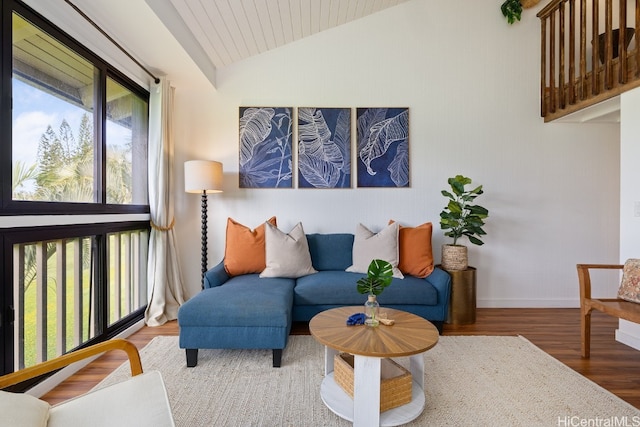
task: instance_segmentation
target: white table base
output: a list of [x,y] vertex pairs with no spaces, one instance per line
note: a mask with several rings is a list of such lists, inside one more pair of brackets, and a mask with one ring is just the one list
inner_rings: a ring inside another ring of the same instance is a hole
[[389,426],[395,426],[407,423],[420,415],[425,408],[424,379],[424,359],[422,354],[415,355],[410,357],[410,370],[413,378],[412,391],[412,402],[386,411],[381,414],[379,410],[380,404],[380,374],[381,358],[354,355],[354,396],[353,400],[335,381],[333,375],[333,368],[334,356],[339,352],[325,346],[325,377],[321,385],[321,397],[326,406],[338,416],[353,422],[354,427]]

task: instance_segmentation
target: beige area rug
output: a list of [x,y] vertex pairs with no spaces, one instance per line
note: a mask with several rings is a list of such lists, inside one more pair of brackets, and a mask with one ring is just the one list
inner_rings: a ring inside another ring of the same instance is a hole
[[[410,426],[527,426],[620,425],[640,425],[640,411],[548,355],[522,337],[472,336],[443,336],[436,347],[425,353],[425,379],[426,409]],[[178,348],[178,337],[156,337],[140,352],[144,371],[159,370],[163,375],[177,426],[201,426],[348,426],[352,424],[335,415],[322,403],[319,392],[323,374],[324,348],[310,336],[291,336],[283,355],[282,368],[271,368],[271,350],[200,350],[198,367],[186,368],[184,350]],[[98,387],[130,377],[129,366],[125,363],[103,381]]]

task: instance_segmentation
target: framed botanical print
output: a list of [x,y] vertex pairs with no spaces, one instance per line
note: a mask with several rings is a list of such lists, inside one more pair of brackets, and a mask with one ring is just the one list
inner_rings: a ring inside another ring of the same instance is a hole
[[240,142],[239,165],[239,188],[292,188],[292,107],[239,107],[239,138]]
[[304,107],[298,109],[298,188],[351,188],[351,108],[320,108]]
[[409,187],[410,180],[409,165],[409,108],[357,108],[357,187]]

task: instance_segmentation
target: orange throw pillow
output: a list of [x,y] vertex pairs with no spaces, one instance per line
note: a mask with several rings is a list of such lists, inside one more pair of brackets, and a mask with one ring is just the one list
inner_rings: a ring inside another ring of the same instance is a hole
[[[228,217],[226,233],[226,241],[224,261],[224,266],[227,273],[232,276],[262,272],[266,268],[265,227],[264,223],[253,230],[237,222]],[[275,216],[266,221],[277,227]]]
[[[399,233],[399,260],[398,267],[402,273],[421,278],[427,277],[434,270],[434,265],[432,247],[432,223],[428,222],[417,227],[406,227],[400,226]],[[395,222],[391,219],[389,223]]]

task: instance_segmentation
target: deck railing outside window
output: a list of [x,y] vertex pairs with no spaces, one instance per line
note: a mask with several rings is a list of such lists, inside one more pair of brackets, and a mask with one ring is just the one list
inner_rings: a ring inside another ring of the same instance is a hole
[[146,265],[148,246],[148,233],[144,231],[136,231],[132,232],[120,232],[108,234],[108,268],[107,272],[109,292],[108,291],[109,324],[112,324],[133,312],[137,309],[147,304]]
[[[15,331],[14,358],[16,370],[53,358],[81,345],[100,333],[96,321],[96,311],[100,302],[96,292],[97,278],[94,266],[96,253],[93,236],[87,236],[60,240],[23,243],[13,245]],[[108,320],[109,326],[147,304],[146,269],[148,230],[130,230],[107,234],[107,300]]]
[[636,42],[640,28],[640,0],[553,0],[537,14],[541,21],[541,114],[548,122],[610,98],[640,85],[640,52]]

